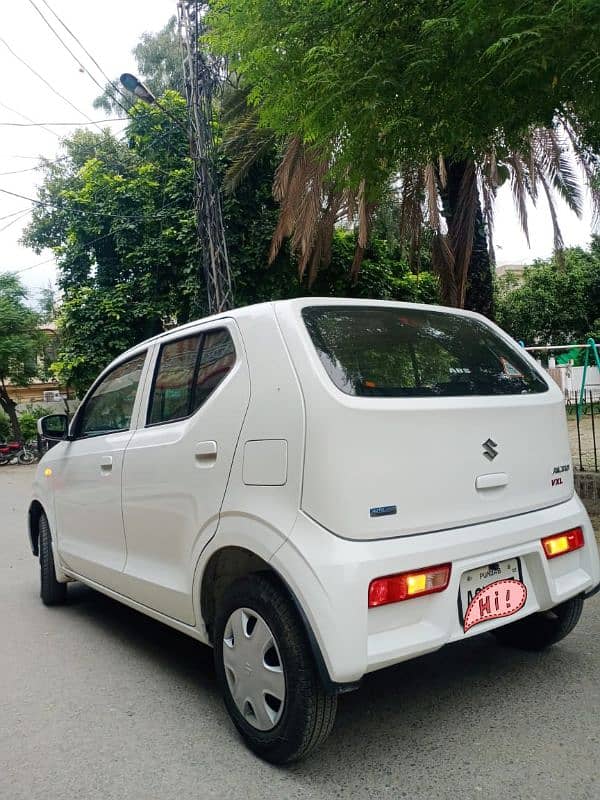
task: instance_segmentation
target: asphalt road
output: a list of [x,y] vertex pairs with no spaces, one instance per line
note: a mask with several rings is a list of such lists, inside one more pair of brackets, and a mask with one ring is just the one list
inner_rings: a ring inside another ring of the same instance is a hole
[[47,610],[39,601],[37,565],[28,548],[24,519],[32,470],[24,467],[3,467],[0,478],[0,800],[33,800],[64,797],[76,800],[178,800],[370,798],[529,800],[591,800],[600,797],[600,595],[588,602],[580,625],[567,640],[544,654],[525,654],[498,648],[491,637],[481,636],[369,677],[359,691],[341,698],[336,728],[325,746],[307,761],[289,768],[275,768],[260,761],[243,748],[220,703],[209,649],[85,587],[71,585],[69,605]]

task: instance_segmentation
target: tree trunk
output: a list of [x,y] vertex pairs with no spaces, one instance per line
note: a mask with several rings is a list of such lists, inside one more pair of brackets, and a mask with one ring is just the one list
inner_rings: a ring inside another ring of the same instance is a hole
[[446,263],[440,273],[442,296],[443,302],[479,312],[489,317],[493,317],[493,278],[481,203],[478,191],[474,163],[468,160],[452,161],[445,158],[445,186],[439,176],[443,212],[448,228],[447,242],[452,252],[453,263]]
[[10,424],[13,431],[13,436],[16,441],[22,441],[22,436],[20,426],[16,412],[16,404],[9,396],[4,380],[0,378],[0,405],[9,418]]
[[469,265],[467,279],[467,290],[465,302],[465,308],[483,314],[490,319],[494,319],[494,300],[493,269],[489,252],[488,241],[480,202],[478,204],[473,239],[473,248]]

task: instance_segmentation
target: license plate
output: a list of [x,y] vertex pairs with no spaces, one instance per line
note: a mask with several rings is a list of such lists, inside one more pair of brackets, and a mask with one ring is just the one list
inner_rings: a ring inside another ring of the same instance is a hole
[[502,580],[513,580],[522,581],[522,571],[519,557],[485,565],[463,573],[460,580],[459,601],[460,622],[464,624],[464,615],[474,597],[490,584]]

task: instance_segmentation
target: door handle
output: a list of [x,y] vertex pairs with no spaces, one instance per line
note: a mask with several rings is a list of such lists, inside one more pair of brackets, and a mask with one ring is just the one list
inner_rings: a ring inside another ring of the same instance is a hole
[[105,456],[101,458],[100,465],[100,469],[102,474],[108,474],[112,471],[113,461],[112,456]]
[[507,473],[495,473],[491,474],[481,475],[476,478],[475,486],[477,490],[482,490],[500,488],[508,485],[509,480]]
[[211,440],[197,443],[195,451],[195,458],[197,463],[201,466],[212,466],[217,457],[217,442]]

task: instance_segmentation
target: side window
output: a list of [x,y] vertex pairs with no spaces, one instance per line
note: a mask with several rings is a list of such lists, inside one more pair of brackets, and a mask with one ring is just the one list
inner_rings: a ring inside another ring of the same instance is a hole
[[120,365],[110,372],[95,389],[86,402],[78,427],[77,435],[81,437],[101,435],[129,429],[136,395],[146,356],[145,352]]
[[197,373],[193,403],[193,412],[201,407],[210,395],[223,380],[232,368],[235,362],[235,351],[232,339],[228,331],[221,329],[204,335]]
[[228,374],[235,362],[235,351],[232,339],[224,328],[170,342],[162,346],[156,368],[147,421],[148,425],[170,422],[188,417],[201,407],[209,396]]
[[201,336],[197,335],[168,343],[162,346],[155,376],[147,423],[152,424],[173,421],[184,418],[190,414],[190,400],[198,356]]

